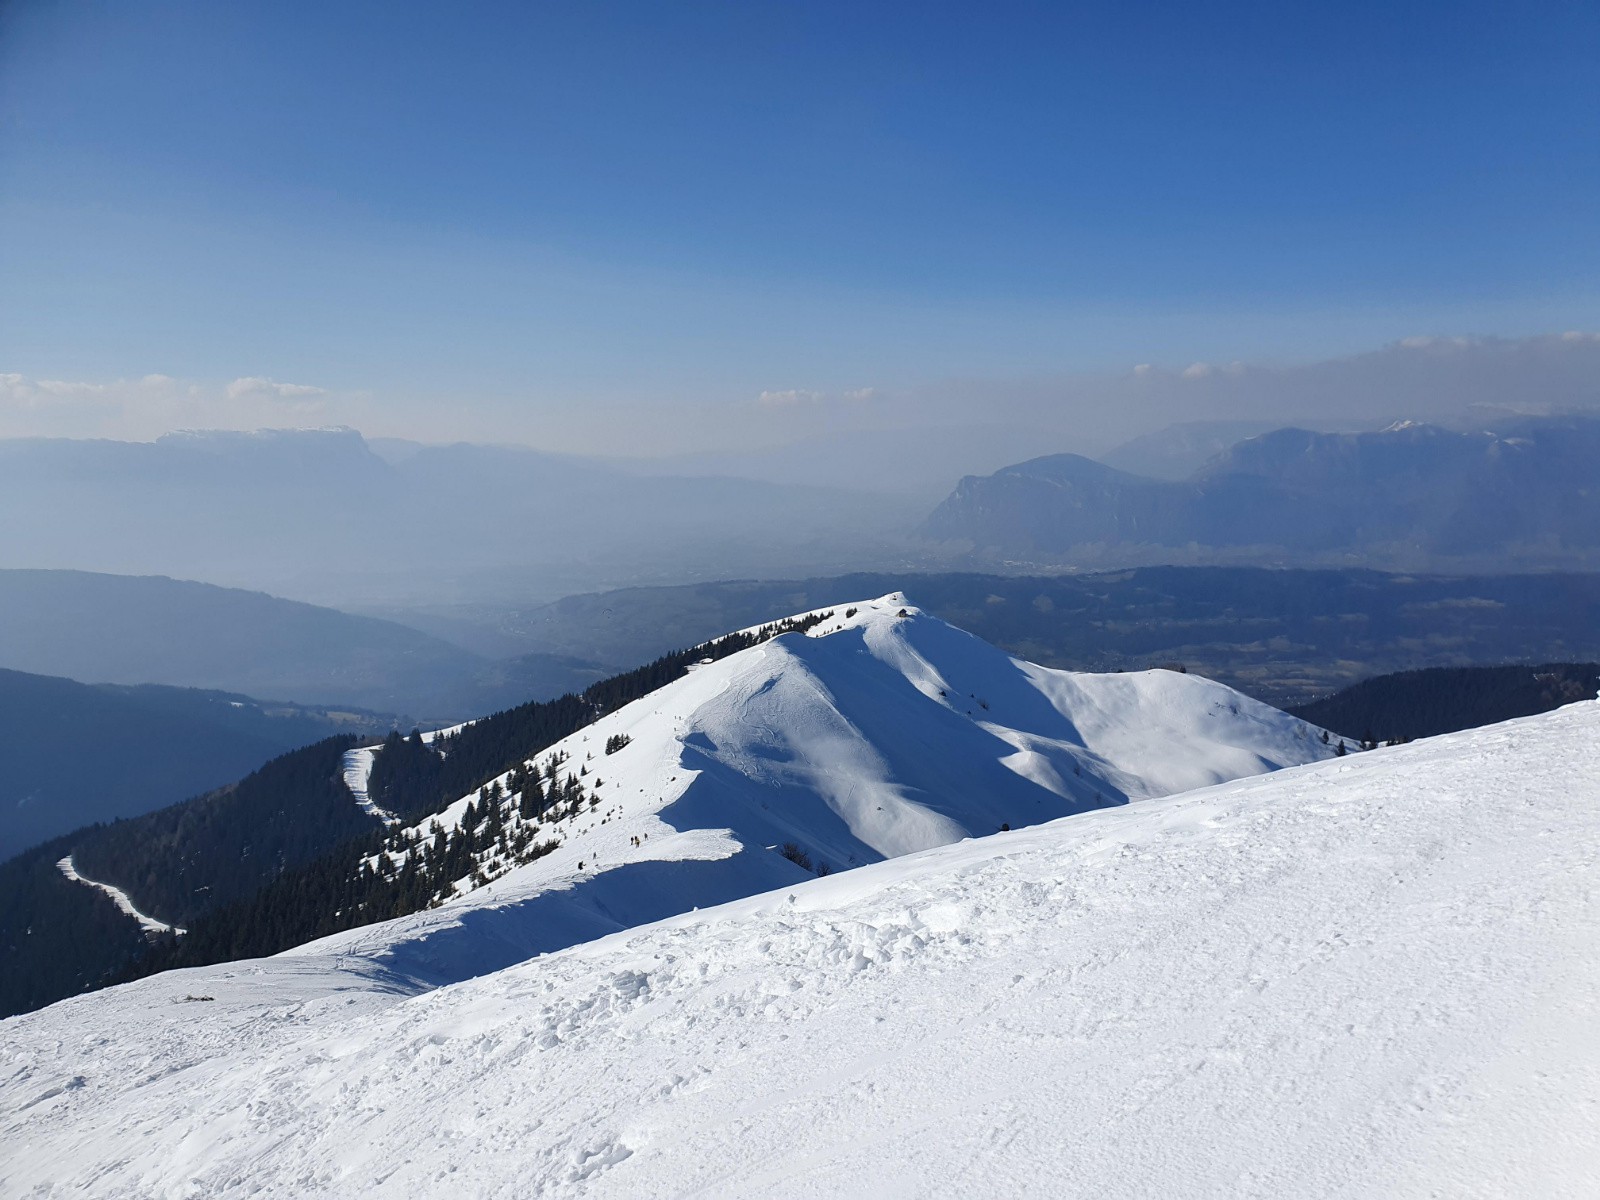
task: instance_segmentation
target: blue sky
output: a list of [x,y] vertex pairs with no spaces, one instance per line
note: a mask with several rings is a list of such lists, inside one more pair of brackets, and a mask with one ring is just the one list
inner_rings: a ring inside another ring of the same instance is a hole
[[[109,389],[153,374],[184,382],[190,424],[261,420],[258,409],[228,410],[222,388],[237,379],[288,382],[375,432],[527,440],[574,449],[632,437],[625,450],[781,437],[767,395],[904,395],[947,382],[1075,377],[1199,359],[1282,363],[1339,357],[1419,334],[1523,335],[1600,327],[1600,6],[1588,4],[780,4],[12,3],[0,7],[0,373]],[[38,432],[82,432],[71,413],[34,415]]]

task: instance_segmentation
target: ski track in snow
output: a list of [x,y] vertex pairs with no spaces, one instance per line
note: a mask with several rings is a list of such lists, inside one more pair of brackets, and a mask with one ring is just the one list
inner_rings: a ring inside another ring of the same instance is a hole
[[359,747],[345,752],[342,761],[343,780],[358,806],[369,815],[387,825],[399,824],[399,818],[394,814],[380,807],[370,799],[368,785],[376,755],[376,747]]
[[359,955],[305,952],[154,977],[0,1023],[0,1192],[6,1195],[524,1197],[793,1196],[1590,1197],[1600,1193],[1600,808],[1600,703],[1288,770],[925,851],[617,934],[432,991]]
[[57,862],[58,870],[69,880],[87,885],[107,895],[122,912],[136,920],[147,933],[155,934],[172,933],[182,937],[187,930],[161,921],[140,911],[125,892],[113,885],[92,880],[80,874],[76,869],[70,854]]

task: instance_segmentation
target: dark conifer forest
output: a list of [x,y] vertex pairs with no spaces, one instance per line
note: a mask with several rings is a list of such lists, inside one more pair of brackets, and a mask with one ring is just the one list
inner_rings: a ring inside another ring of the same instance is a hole
[[274,759],[239,782],[183,804],[101,828],[73,842],[74,862],[87,877],[121,886],[141,910],[171,925],[186,926],[208,911],[248,895],[285,870],[312,861],[336,846],[367,833],[372,821],[352,803],[339,769],[344,752],[356,743],[353,737],[334,737]]
[[141,930],[102,892],[68,880],[55,865],[73,848],[71,836],[39,846],[0,865],[0,954],[5,962],[0,972],[0,1017],[26,1011],[96,985],[110,971],[133,961],[150,948]]
[[1356,684],[1328,697],[1291,710],[1295,715],[1359,741],[1405,741],[1462,730],[1547,711],[1579,700],[1594,699],[1600,680],[1600,663],[1554,663],[1537,666],[1511,665],[1493,667],[1424,669],[1382,676]]

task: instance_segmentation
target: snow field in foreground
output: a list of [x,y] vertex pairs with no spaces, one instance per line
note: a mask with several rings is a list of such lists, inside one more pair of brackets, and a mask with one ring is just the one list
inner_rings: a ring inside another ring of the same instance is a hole
[[951,845],[638,928],[420,996],[367,960],[300,955],[159,976],[0,1023],[0,1191],[7,1195],[586,1196],[778,1195],[1593,1196],[1600,1187],[1600,1039],[1597,877],[1600,705],[1590,705]]

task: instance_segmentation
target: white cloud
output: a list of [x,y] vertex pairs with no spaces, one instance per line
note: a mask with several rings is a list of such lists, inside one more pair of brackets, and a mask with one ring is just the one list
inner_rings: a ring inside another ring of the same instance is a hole
[[855,403],[869,402],[881,396],[879,389],[872,387],[862,387],[838,394],[808,389],[764,390],[757,396],[757,403],[763,407],[778,408],[808,405],[818,405],[842,400]]
[[0,404],[9,410],[61,411],[103,400],[112,385],[56,380],[30,380],[18,373],[0,373]]
[[[1253,368],[1238,359],[1224,364],[1215,364],[1197,360],[1175,374],[1179,378],[1192,381],[1242,376]],[[1132,376],[1142,379],[1158,376],[1172,379],[1172,372],[1147,364],[1140,364],[1133,369]]]
[[99,437],[146,439],[177,429],[196,428],[245,430],[288,425],[326,424],[327,410],[350,399],[310,385],[282,383],[263,377],[241,377],[226,384],[187,380],[160,373],[108,381],[32,379],[17,372],[0,373],[0,437],[17,436]]
[[1426,350],[1445,351],[1468,348],[1474,345],[1475,339],[1463,337],[1411,336],[1400,340],[1397,344],[1400,348],[1414,350]]
[[110,385],[54,380],[38,380],[35,385],[37,390],[50,396],[65,400],[101,396],[106,393]]
[[286,399],[300,398],[325,395],[325,389],[309,385],[283,383],[264,377],[242,377],[236,379],[227,386],[226,394],[231,400],[247,396],[273,396]]
[[785,390],[764,390],[757,396],[757,403],[766,407],[785,407],[819,402],[825,398],[824,393],[803,389],[789,389]]

